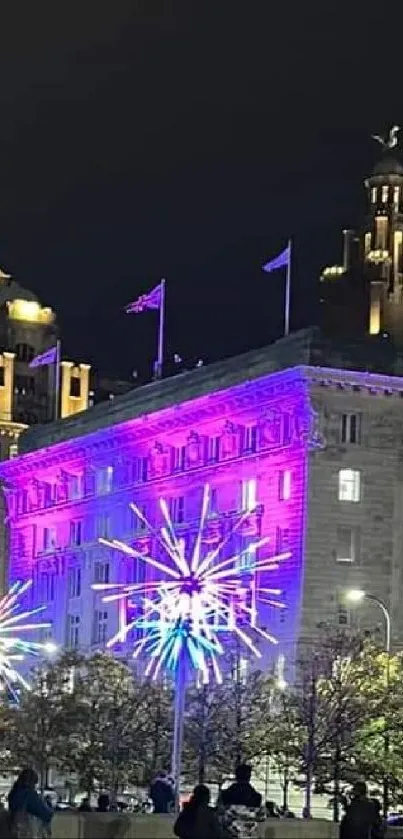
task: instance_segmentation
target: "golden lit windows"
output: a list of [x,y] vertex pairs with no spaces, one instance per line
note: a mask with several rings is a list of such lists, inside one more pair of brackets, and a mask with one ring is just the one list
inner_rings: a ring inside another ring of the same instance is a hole
[[376,187],[372,187],[371,190],[371,203],[376,203],[377,199],[377,189]]
[[389,188],[387,185],[383,185],[382,188],[382,203],[384,204],[388,202]]
[[375,220],[376,238],[375,249],[383,250],[387,250],[388,224],[388,220],[386,216],[377,216]]
[[400,187],[398,186],[394,186],[393,191],[393,203],[396,211],[397,209],[398,211],[400,200]]

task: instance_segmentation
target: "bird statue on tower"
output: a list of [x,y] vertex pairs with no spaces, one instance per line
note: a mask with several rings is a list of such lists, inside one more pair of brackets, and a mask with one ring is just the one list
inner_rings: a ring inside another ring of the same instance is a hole
[[396,147],[398,143],[398,133],[400,130],[400,126],[393,125],[390,130],[388,136],[384,137],[380,135],[371,135],[372,139],[379,143],[383,148],[385,150],[390,150]]

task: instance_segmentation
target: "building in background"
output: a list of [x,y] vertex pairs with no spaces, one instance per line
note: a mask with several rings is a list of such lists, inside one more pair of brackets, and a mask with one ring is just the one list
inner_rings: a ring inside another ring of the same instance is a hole
[[366,334],[377,335],[388,334],[397,346],[403,346],[403,167],[400,161],[386,148],[369,178],[365,180],[367,210],[362,224],[357,231],[343,230],[343,258],[341,264],[324,267],[321,277],[321,294],[322,320],[324,329],[331,334],[357,336]]
[[[265,650],[267,657],[284,655],[289,666],[296,660],[298,646],[318,634],[321,622],[332,620],[341,625],[356,619],[373,628],[380,618],[369,602],[357,613],[349,613],[343,592],[350,586],[363,588],[381,597],[391,608],[394,642],[403,643],[403,621],[400,608],[403,591],[401,552],[402,528],[403,474],[399,455],[403,438],[403,378],[386,358],[387,373],[383,372],[377,344],[369,339],[366,348],[351,346],[343,368],[341,350],[322,340],[319,332],[309,330],[278,341],[272,347],[144,386],[111,402],[52,425],[31,429],[23,435],[21,456],[0,466],[1,475],[7,486],[11,579],[33,577],[33,601],[46,604],[53,639],[60,645],[89,651],[104,648],[108,639],[133,616],[125,608],[103,603],[100,594],[90,589],[93,582],[142,582],[146,566],[99,543],[99,537],[118,537],[144,552],[159,553],[154,535],[128,506],[134,500],[156,529],[160,524],[159,497],[167,500],[176,531],[188,542],[196,534],[204,483],[211,485],[211,505],[203,536],[205,550],[216,544],[248,509],[250,515],[226,548],[239,554],[241,570],[248,579],[248,543],[257,537],[269,536],[269,544],[259,549],[269,555],[288,550],[292,554],[269,579],[272,586],[281,589],[288,608],[282,612],[265,605],[260,621],[279,638],[279,647]],[[366,372],[373,348],[379,372]],[[120,650],[126,654],[130,640]]]

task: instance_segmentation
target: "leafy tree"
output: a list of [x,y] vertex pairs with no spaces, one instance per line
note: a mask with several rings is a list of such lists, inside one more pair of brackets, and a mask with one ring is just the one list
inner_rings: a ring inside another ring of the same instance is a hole
[[126,665],[107,655],[96,654],[84,661],[77,674],[74,692],[77,712],[74,736],[70,738],[70,747],[67,762],[68,768],[76,772],[80,780],[80,785],[89,793],[94,789],[95,783],[110,790],[113,798],[129,779],[136,780],[142,778],[143,755],[147,747],[146,736],[149,722],[150,694],[148,683],[137,680]]
[[65,653],[54,663],[41,665],[32,671],[29,691],[23,691],[19,706],[8,709],[8,745],[16,767],[33,764],[38,773],[42,790],[48,785],[49,771],[52,766],[63,767],[66,759],[69,739],[73,727],[76,714],[75,697],[71,690],[71,675],[74,669],[80,666],[82,659],[75,654]]

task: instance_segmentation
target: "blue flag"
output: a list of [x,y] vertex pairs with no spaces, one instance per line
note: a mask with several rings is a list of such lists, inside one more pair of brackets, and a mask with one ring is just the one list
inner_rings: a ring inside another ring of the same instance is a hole
[[41,354],[37,356],[30,362],[29,367],[34,368],[42,366],[49,365],[56,363],[57,359],[57,346],[55,346]]
[[291,249],[289,244],[278,256],[269,262],[263,265],[263,270],[269,273],[278,269],[282,267],[290,265]]

